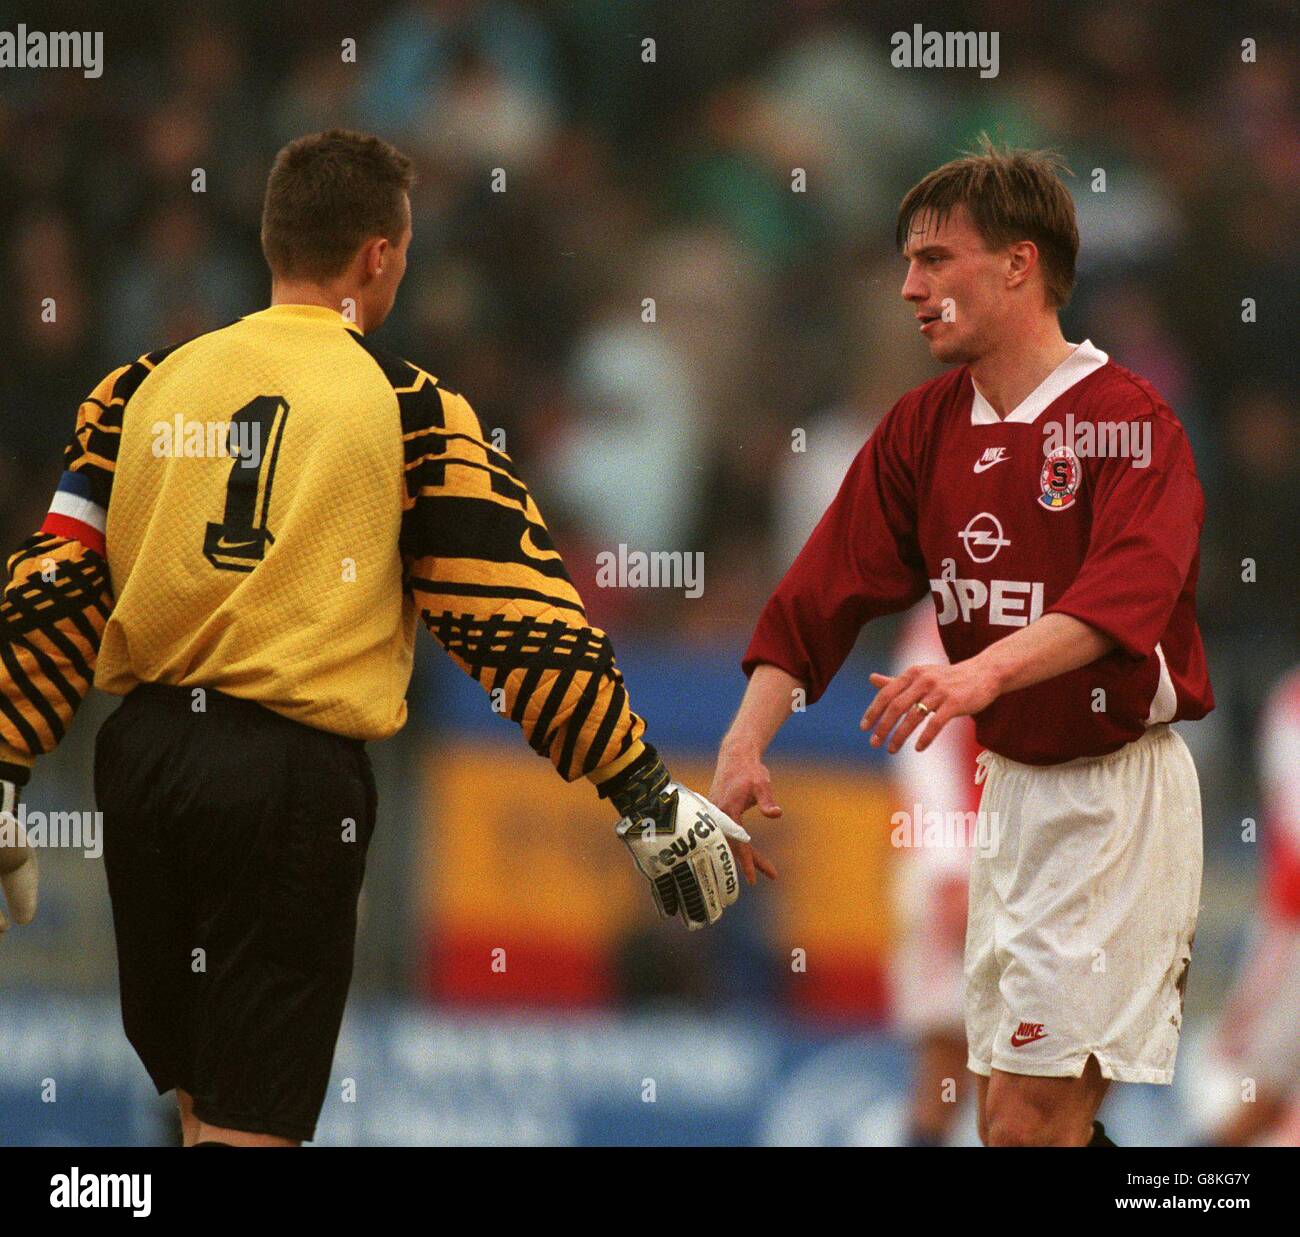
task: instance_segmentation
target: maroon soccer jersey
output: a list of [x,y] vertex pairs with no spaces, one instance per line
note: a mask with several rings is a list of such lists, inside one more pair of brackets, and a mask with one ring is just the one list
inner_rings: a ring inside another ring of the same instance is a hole
[[1116,750],[1154,723],[1203,717],[1214,704],[1193,604],[1205,503],[1183,427],[1152,386],[1085,342],[1003,420],[980,395],[964,365],[908,393],[892,408],[854,460],[836,497],[759,617],[743,666],[747,675],[760,663],[774,664],[808,684],[810,702],[821,696],[868,620],[904,609],[931,590],[946,654],[952,662],[964,660],[1047,612],[1069,613],[1115,639],[1119,647],[1088,666],[1001,697],[976,717],[978,742],[1007,758],[1040,766]]

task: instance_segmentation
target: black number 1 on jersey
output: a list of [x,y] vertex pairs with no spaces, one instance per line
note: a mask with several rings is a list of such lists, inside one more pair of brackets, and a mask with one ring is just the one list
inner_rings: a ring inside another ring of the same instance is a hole
[[256,564],[264,558],[267,546],[275,542],[267,521],[278,454],[289,406],[281,396],[262,395],[255,398],[233,415],[227,434],[227,454],[234,457],[227,488],[224,517],[221,523],[207,523],[203,554],[215,568],[250,573]]

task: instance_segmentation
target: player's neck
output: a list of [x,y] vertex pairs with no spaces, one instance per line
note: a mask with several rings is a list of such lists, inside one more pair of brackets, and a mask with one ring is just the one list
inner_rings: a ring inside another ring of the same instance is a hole
[[1004,417],[1021,403],[1070,355],[1074,346],[1066,341],[1054,314],[1038,323],[1036,329],[1016,334],[970,364],[970,371],[978,389],[999,417]]
[[362,298],[339,287],[323,285],[307,281],[273,280],[270,301],[271,305],[309,305],[322,306],[343,314],[349,301],[354,308],[353,319],[360,330],[364,333],[366,329]]

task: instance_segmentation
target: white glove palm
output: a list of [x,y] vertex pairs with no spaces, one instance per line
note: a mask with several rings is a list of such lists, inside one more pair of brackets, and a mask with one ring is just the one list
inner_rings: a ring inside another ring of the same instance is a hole
[[[0,884],[13,922],[27,925],[35,916],[37,905],[37,861],[35,849],[27,845],[24,833],[17,819],[18,789],[12,781],[0,781]],[[9,928],[9,919],[0,905],[0,939]]]

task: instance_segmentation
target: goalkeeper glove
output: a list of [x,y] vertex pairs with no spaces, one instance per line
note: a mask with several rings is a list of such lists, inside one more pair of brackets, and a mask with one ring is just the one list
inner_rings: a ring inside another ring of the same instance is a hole
[[652,746],[647,745],[645,754],[609,782],[597,788],[602,797],[609,797],[623,816],[615,830],[631,850],[636,865],[650,883],[653,900],[662,919],[680,915],[691,931],[715,923],[739,895],[739,866],[726,839],[749,843],[749,834],[705,798],[674,782]]
[[[25,835],[17,819],[20,782],[26,780],[27,770],[11,765],[0,765],[0,883],[10,914],[17,924],[27,924],[34,918],[37,904],[37,860],[35,850],[27,845]],[[9,928],[9,919],[0,905],[0,939]]]

